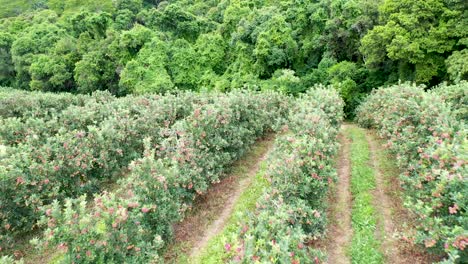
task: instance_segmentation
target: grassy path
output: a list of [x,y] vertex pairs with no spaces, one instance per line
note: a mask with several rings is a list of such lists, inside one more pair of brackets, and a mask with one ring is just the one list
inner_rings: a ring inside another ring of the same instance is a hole
[[441,261],[439,256],[427,254],[423,249],[405,241],[404,234],[413,233],[412,220],[408,212],[403,206],[402,190],[398,176],[401,172],[396,164],[395,157],[382,147],[385,142],[377,137],[373,131],[366,131],[366,138],[369,143],[371,154],[372,165],[375,171],[376,180],[375,201],[375,205],[379,213],[378,223],[381,228],[377,230],[381,232],[377,234],[382,241],[381,250],[384,254],[386,263],[404,264],[409,263],[414,264],[433,263]]
[[338,179],[337,183],[332,186],[330,190],[331,197],[329,203],[331,206],[329,212],[330,221],[328,239],[326,247],[326,251],[328,252],[328,258],[327,262],[331,264],[345,264],[350,263],[346,250],[351,240],[352,235],[351,218],[351,204],[352,202],[350,190],[351,167],[350,160],[350,139],[345,135],[345,131],[348,125],[343,125],[341,134],[339,136],[339,140],[341,144],[341,149],[337,161]]
[[263,188],[269,184],[263,176],[266,165],[264,161],[273,147],[274,140],[274,136],[270,136],[257,142],[253,149],[234,165],[231,173],[219,183],[210,188],[207,194],[202,196],[197,199],[193,212],[182,222],[175,226],[175,242],[169,246],[168,250],[165,256],[165,263],[219,263],[218,259],[222,260],[224,249],[222,241],[223,235],[235,228],[240,216],[237,212],[242,212],[253,209],[257,200],[263,192]]
[[227,220],[223,228],[217,233],[211,236],[203,248],[200,248],[198,252],[194,252],[190,259],[189,263],[194,264],[211,264],[222,263],[226,256],[225,244],[230,237],[238,235],[239,222],[244,221],[246,216],[245,212],[251,211],[255,210],[256,202],[264,192],[264,190],[269,184],[265,177],[265,173],[267,165],[265,161],[263,161],[260,166],[259,170],[249,185],[240,196],[233,207],[232,213]]
[[369,145],[364,130],[351,125],[346,131],[352,141],[350,150],[351,164],[351,193],[353,197],[353,201],[351,213],[353,236],[350,247],[350,258],[352,263],[383,263],[383,255],[380,250],[381,241],[378,238],[376,232],[378,228],[377,221],[377,212],[374,201],[375,197],[373,193],[376,188],[375,171],[371,164],[371,155]]
[[[392,157],[381,147],[381,143],[373,133],[351,124],[345,124],[339,137],[342,147],[337,161],[338,181],[331,189],[329,216],[330,222],[328,236],[325,247],[328,256],[327,263],[332,264],[362,263],[369,264],[392,263],[407,263],[416,264],[434,262],[427,255],[401,239],[403,234],[412,228],[403,223],[410,222],[402,205],[398,176],[400,172]],[[266,168],[265,158],[272,149],[274,141],[272,137],[261,141],[241,160],[235,165],[233,172],[210,190],[208,194],[198,199],[193,213],[175,227],[176,233],[175,243],[169,247],[166,256],[166,263],[223,263],[226,256],[225,245],[230,236],[237,234],[238,224],[245,216],[244,212],[254,210],[256,202],[268,184],[264,176]]]
[[[382,171],[382,164],[383,160],[379,156],[383,155],[382,151],[379,147],[378,144],[370,134],[366,132],[366,139],[369,144],[371,161],[371,164],[374,170],[376,184],[376,188],[374,192],[375,201],[374,204],[379,213],[378,222],[380,228],[377,229],[377,234],[382,243],[381,248],[386,260],[390,260],[394,263],[409,263],[410,259],[406,259],[400,251],[397,236],[397,232],[392,213],[394,204],[391,201],[391,197],[387,194],[386,190],[388,186],[387,178],[384,178]],[[398,173],[394,175],[395,177]]]
[[[335,196],[346,196],[346,186],[342,186],[348,183],[352,202],[350,206],[344,206],[345,203],[339,200],[333,206],[341,210],[349,210],[351,217],[352,237],[349,243],[338,244],[339,240],[335,239],[334,245],[344,249],[328,250],[329,258],[329,263],[367,263],[371,264],[388,263],[394,264],[413,263],[433,263],[432,259],[418,249],[400,239],[402,235],[412,229],[406,224],[411,222],[402,205],[398,176],[400,173],[393,157],[381,147],[381,143],[373,133],[353,125],[348,125],[343,128],[342,153],[348,153],[350,161],[350,172],[346,173],[341,164],[346,163],[346,159],[341,156],[338,165],[340,178]],[[342,221],[347,213],[340,212],[331,216],[332,220],[337,219]],[[335,253],[343,250],[347,253],[345,258]],[[344,231],[341,235],[347,237],[349,232]],[[350,181],[342,180],[346,178],[350,173]],[[335,235],[332,228],[331,234]],[[345,194],[339,194],[339,192],[345,192]]]

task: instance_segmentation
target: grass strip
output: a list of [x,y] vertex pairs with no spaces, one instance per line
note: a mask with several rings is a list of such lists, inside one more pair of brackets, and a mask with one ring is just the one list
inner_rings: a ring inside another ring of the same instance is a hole
[[216,263],[223,263],[223,260],[228,256],[224,247],[225,244],[232,239],[237,239],[239,231],[239,223],[246,219],[246,212],[255,210],[257,200],[259,199],[264,192],[264,190],[269,184],[265,177],[266,167],[266,161],[262,161],[260,168],[255,177],[250,184],[235,203],[233,213],[228,220],[222,232],[213,237],[207,244],[207,246],[186,263],[202,264]]
[[376,188],[375,173],[371,165],[369,144],[366,139],[364,130],[356,127],[349,127],[346,131],[346,133],[352,141],[350,150],[351,166],[351,192],[353,197],[352,214],[352,220],[353,236],[350,249],[351,263],[383,263],[383,255],[380,251],[380,246],[381,242],[376,238],[377,218],[376,208],[373,205],[373,196],[372,191]]

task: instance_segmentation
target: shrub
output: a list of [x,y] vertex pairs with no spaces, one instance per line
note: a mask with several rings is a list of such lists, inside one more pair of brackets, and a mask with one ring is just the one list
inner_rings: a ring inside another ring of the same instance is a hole
[[234,263],[260,263],[264,262],[271,263],[318,263],[324,256],[320,251],[311,249],[306,243],[311,236],[303,229],[301,224],[308,222],[316,221],[314,215],[318,215],[318,211],[306,210],[311,208],[303,204],[302,199],[298,205],[283,202],[279,196],[273,198],[267,195],[259,200],[264,206],[259,208],[256,213],[249,218],[248,222],[243,224],[239,235],[240,240],[225,244],[226,254],[229,259]]
[[440,85],[431,91],[433,92],[442,98],[445,102],[449,103],[452,110],[457,119],[461,120],[468,121],[468,81],[463,81],[458,84],[452,85],[448,85],[444,84]]
[[[30,116],[41,117],[50,116],[53,114],[58,113],[71,105],[82,105],[90,97],[85,95],[76,95],[65,93],[60,94],[36,92],[29,92],[18,90],[0,88],[0,117],[6,118],[11,117],[21,117]],[[102,98],[111,98],[110,93],[102,92],[98,92],[97,95]]]
[[55,135],[42,138],[34,134],[28,135],[16,146],[7,148],[7,154],[0,161],[1,187],[0,202],[0,219],[2,224],[0,228],[0,243],[3,247],[10,244],[11,237],[34,229],[41,213],[37,208],[49,204],[55,199],[62,200],[68,197],[74,197],[86,193],[95,193],[101,190],[104,183],[113,182],[120,176],[131,161],[142,156],[143,150],[143,138],[153,137],[153,144],[160,144],[166,136],[166,131],[178,120],[191,113],[192,103],[203,103],[192,94],[185,94],[180,96],[151,97],[147,99],[142,97],[130,97],[113,101],[107,104],[86,103],[91,108],[81,107],[65,110],[57,124],[61,123],[65,126],[58,129]]
[[336,91],[332,89],[316,88],[295,102],[295,106],[291,109],[288,125],[288,133],[279,137],[275,143],[275,148],[270,160],[267,174],[272,186],[266,190],[264,195],[257,203],[257,208],[255,212],[248,214],[247,221],[239,226],[239,234],[226,245],[226,257],[234,262],[316,263],[323,259],[323,253],[317,250],[311,249],[307,244],[312,240],[323,235],[326,222],[326,205],[325,200],[329,183],[337,177],[333,164],[334,157],[338,148],[336,141],[338,130],[343,118],[343,102]]
[[[418,232],[416,236],[416,242],[422,244],[431,251],[448,253],[448,259],[453,263],[457,259],[462,262],[468,260],[464,248],[468,240],[468,232],[466,228],[467,211],[466,196],[468,192],[468,186],[464,177],[468,174],[466,163],[467,130],[465,121],[460,120],[457,104],[449,103],[452,101],[459,102],[458,98],[462,98],[459,88],[439,88],[430,93],[425,93],[422,88],[404,84],[377,90],[373,92],[358,110],[358,120],[362,126],[374,127],[378,129],[380,135],[388,139],[387,146],[396,154],[398,162],[405,171],[401,177],[405,193],[405,205],[416,215]],[[447,95],[441,96],[443,90],[449,91]]]
[[189,209],[196,195],[205,192],[211,183],[217,182],[232,162],[241,156],[257,137],[276,126],[278,120],[271,117],[287,113],[289,99],[277,94],[271,93],[266,95],[252,92],[234,92],[227,95],[217,95],[211,103],[198,105],[189,116],[179,121],[165,132],[166,138],[161,144],[155,144],[153,140],[146,140],[146,156],[132,163],[130,175],[120,180],[117,189],[111,193],[102,193],[94,197],[94,202],[88,210],[84,197],[77,199],[68,199],[64,208],[57,202],[45,207],[41,224],[47,227],[42,240],[45,244],[36,241],[39,245],[64,246],[67,252],[65,260],[77,263],[97,263],[120,262],[135,263],[160,261],[160,255],[163,242],[171,238],[171,225],[183,218],[185,211]]

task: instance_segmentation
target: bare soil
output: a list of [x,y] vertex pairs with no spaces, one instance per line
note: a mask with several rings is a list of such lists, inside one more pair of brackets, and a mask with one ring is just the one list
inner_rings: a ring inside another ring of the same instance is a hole
[[[333,194],[330,199],[331,208],[329,210],[330,221],[329,232],[327,236],[326,247],[328,258],[327,263],[334,264],[344,264],[351,263],[346,253],[346,250],[351,241],[352,236],[351,217],[352,195],[351,197],[350,187],[351,167],[349,154],[351,141],[342,132],[339,136],[339,140],[341,144],[341,148],[337,162],[338,174],[338,181],[332,188]],[[342,130],[346,129],[347,125],[343,125]]]
[[261,162],[264,161],[273,147],[274,140],[274,136],[270,135],[256,142],[254,149],[247,154],[233,166],[233,171],[219,182],[211,187],[206,194],[200,196],[196,199],[193,211],[181,222],[174,226],[175,239],[173,244],[169,247],[165,257],[166,261],[171,263],[175,261],[183,254],[189,256],[195,256],[201,249],[205,247],[209,240],[223,230],[226,223],[233,212],[234,205],[240,196],[249,185],[257,173]]
[[[372,130],[366,133],[366,138],[369,143],[371,156],[371,166],[375,169],[376,189],[374,193],[374,205],[379,215],[376,235],[382,243],[381,249],[385,257],[385,263],[400,264],[412,264],[433,263],[441,260],[437,257],[427,254],[424,250],[413,243],[404,234],[411,234],[413,220],[408,212],[403,206],[401,185],[398,176],[400,172],[396,166],[381,166],[382,158],[395,159],[387,153],[383,153],[383,143]],[[328,256],[327,264],[342,264],[351,263],[346,251],[350,244],[353,233],[351,225],[352,196],[350,190],[351,166],[349,157],[351,140],[342,132],[339,137],[341,148],[337,161],[338,181],[331,189],[331,194],[329,200],[331,206],[328,213],[330,221],[329,230],[324,246],[316,245],[325,248]],[[342,131],[352,125],[346,124],[342,126]]]
[[366,133],[366,138],[369,144],[372,164],[370,165],[374,168],[374,172],[376,183],[376,188],[374,192],[374,205],[379,213],[378,221],[381,228],[376,228],[377,236],[382,242],[382,251],[387,262],[396,264],[403,263],[410,263],[406,256],[401,251],[398,244],[397,235],[397,231],[392,216],[392,210],[394,206],[390,198],[385,191],[385,181],[376,157],[378,149],[378,145],[371,137],[369,133]]
[[398,175],[401,173],[395,165],[393,168],[383,167],[378,158],[378,157],[395,159],[386,153],[378,153],[384,151],[383,142],[377,137],[373,131],[367,131],[366,137],[370,147],[372,165],[375,171],[376,183],[376,189],[374,193],[374,204],[379,213],[379,225],[381,228],[376,229],[378,237],[382,240],[382,251],[385,257],[386,263],[404,264],[409,263],[414,264],[433,263],[441,260],[439,257],[427,254],[423,249],[414,244],[404,235],[413,232],[412,225],[413,220],[408,212],[403,206],[403,202],[401,198],[402,191]]
[[[233,166],[234,171],[214,186],[205,194],[196,199],[194,209],[182,222],[174,226],[175,234],[175,241],[168,249],[165,258],[168,263],[174,263],[182,255],[187,257],[194,256],[205,246],[212,237],[222,231],[227,221],[233,212],[233,208],[238,198],[249,185],[256,174],[261,163],[272,149],[274,140],[271,136],[257,142],[256,148]],[[439,258],[427,254],[420,248],[409,241],[404,235],[412,231],[412,220],[410,215],[403,205],[401,198],[401,188],[398,176],[400,172],[396,166],[381,166],[382,158],[394,159],[383,150],[382,143],[372,131],[367,131],[366,136],[369,143],[371,155],[371,164],[375,171],[376,183],[376,189],[374,193],[374,203],[379,215],[379,227],[376,231],[376,235],[382,242],[382,251],[385,257],[385,262],[394,264],[407,263],[415,264],[436,262]],[[330,222],[326,240],[313,242],[312,246],[322,248],[327,252],[329,264],[350,264],[350,258],[347,254],[347,250],[351,242],[353,234],[351,223],[352,197],[350,190],[351,171],[350,154],[351,140],[342,132],[338,138],[341,144],[341,149],[337,159],[338,181],[331,187],[329,202],[331,206],[328,211]],[[353,125],[343,124],[342,131]]]

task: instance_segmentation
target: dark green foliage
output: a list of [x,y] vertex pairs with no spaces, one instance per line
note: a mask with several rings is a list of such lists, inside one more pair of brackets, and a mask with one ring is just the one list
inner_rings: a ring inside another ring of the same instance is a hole
[[32,1],[12,0],[0,0],[0,85],[32,90],[88,93],[98,90],[107,90],[116,95],[150,92],[165,92],[177,89],[226,91],[241,87],[258,90],[279,90],[291,94],[302,93],[316,84],[331,84],[338,89],[346,102],[345,111],[348,118],[353,118],[356,106],[372,88],[401,81],[414,81],[432,86],[442,81],[459,82],[468,78],[467,53],[468,43],[466,1],[424,0],[349,0],[319,0],[315,1],[295,0],[274,1],[258,0],[252,1],[230,0],[176,0],[172,1],[150,0],[105,0],[99,1],[83,0],[36,0]]
[[[447,71],[446,59],[453,52],[467,47],[466,39],[468,35],[466,29],[468,25],[468,18],[466,14],[466,2],[461,0],[450,1],[436,0],[391,0],[385,2],[381,9],[381,19],[383,24],[375,27],[363,38],[361,50],[365,57],[367,65],[374,68],[380,68],[385,61],[393,61],[397,63],[395,67],[400,79],[415,81],[419,83],[428,83],[432,80],[438,80],[443,79]],[[449,72],[455,79],[458,74],[455,69]]]
[[153,40],[144,45],[136,58],[128,62],[122,72],[120,82],[119,84],[122,91],[126,93],[139,93],[156,92],[161,93],[172,89],[174,86],[168,73],[165,66],[167,64],[168,58],[166,50],[167,48],[165,43],[157,38],[154,38]]
[[56,44],[65,33],[65,32],[54,24],[45,22],[38,24],[33,24],[29,29],[29,31],[22,31],[12,44],[11,49],[12,60],[14,64],[16,73],[16,84],[22,88],[28,88],[31,84],[32,79],[30,69],[31,65],[42,56],[47,56],[46,53],[50,52],[51,48]]
[[5,86],[9,86],[13,85],[14,80],[15,76],[14,66],[12,61],[11,52],[11,47],[13,40],[13,36],[6,32],[0,32],[0,61],[2,62],[0,65],[0,85]]

